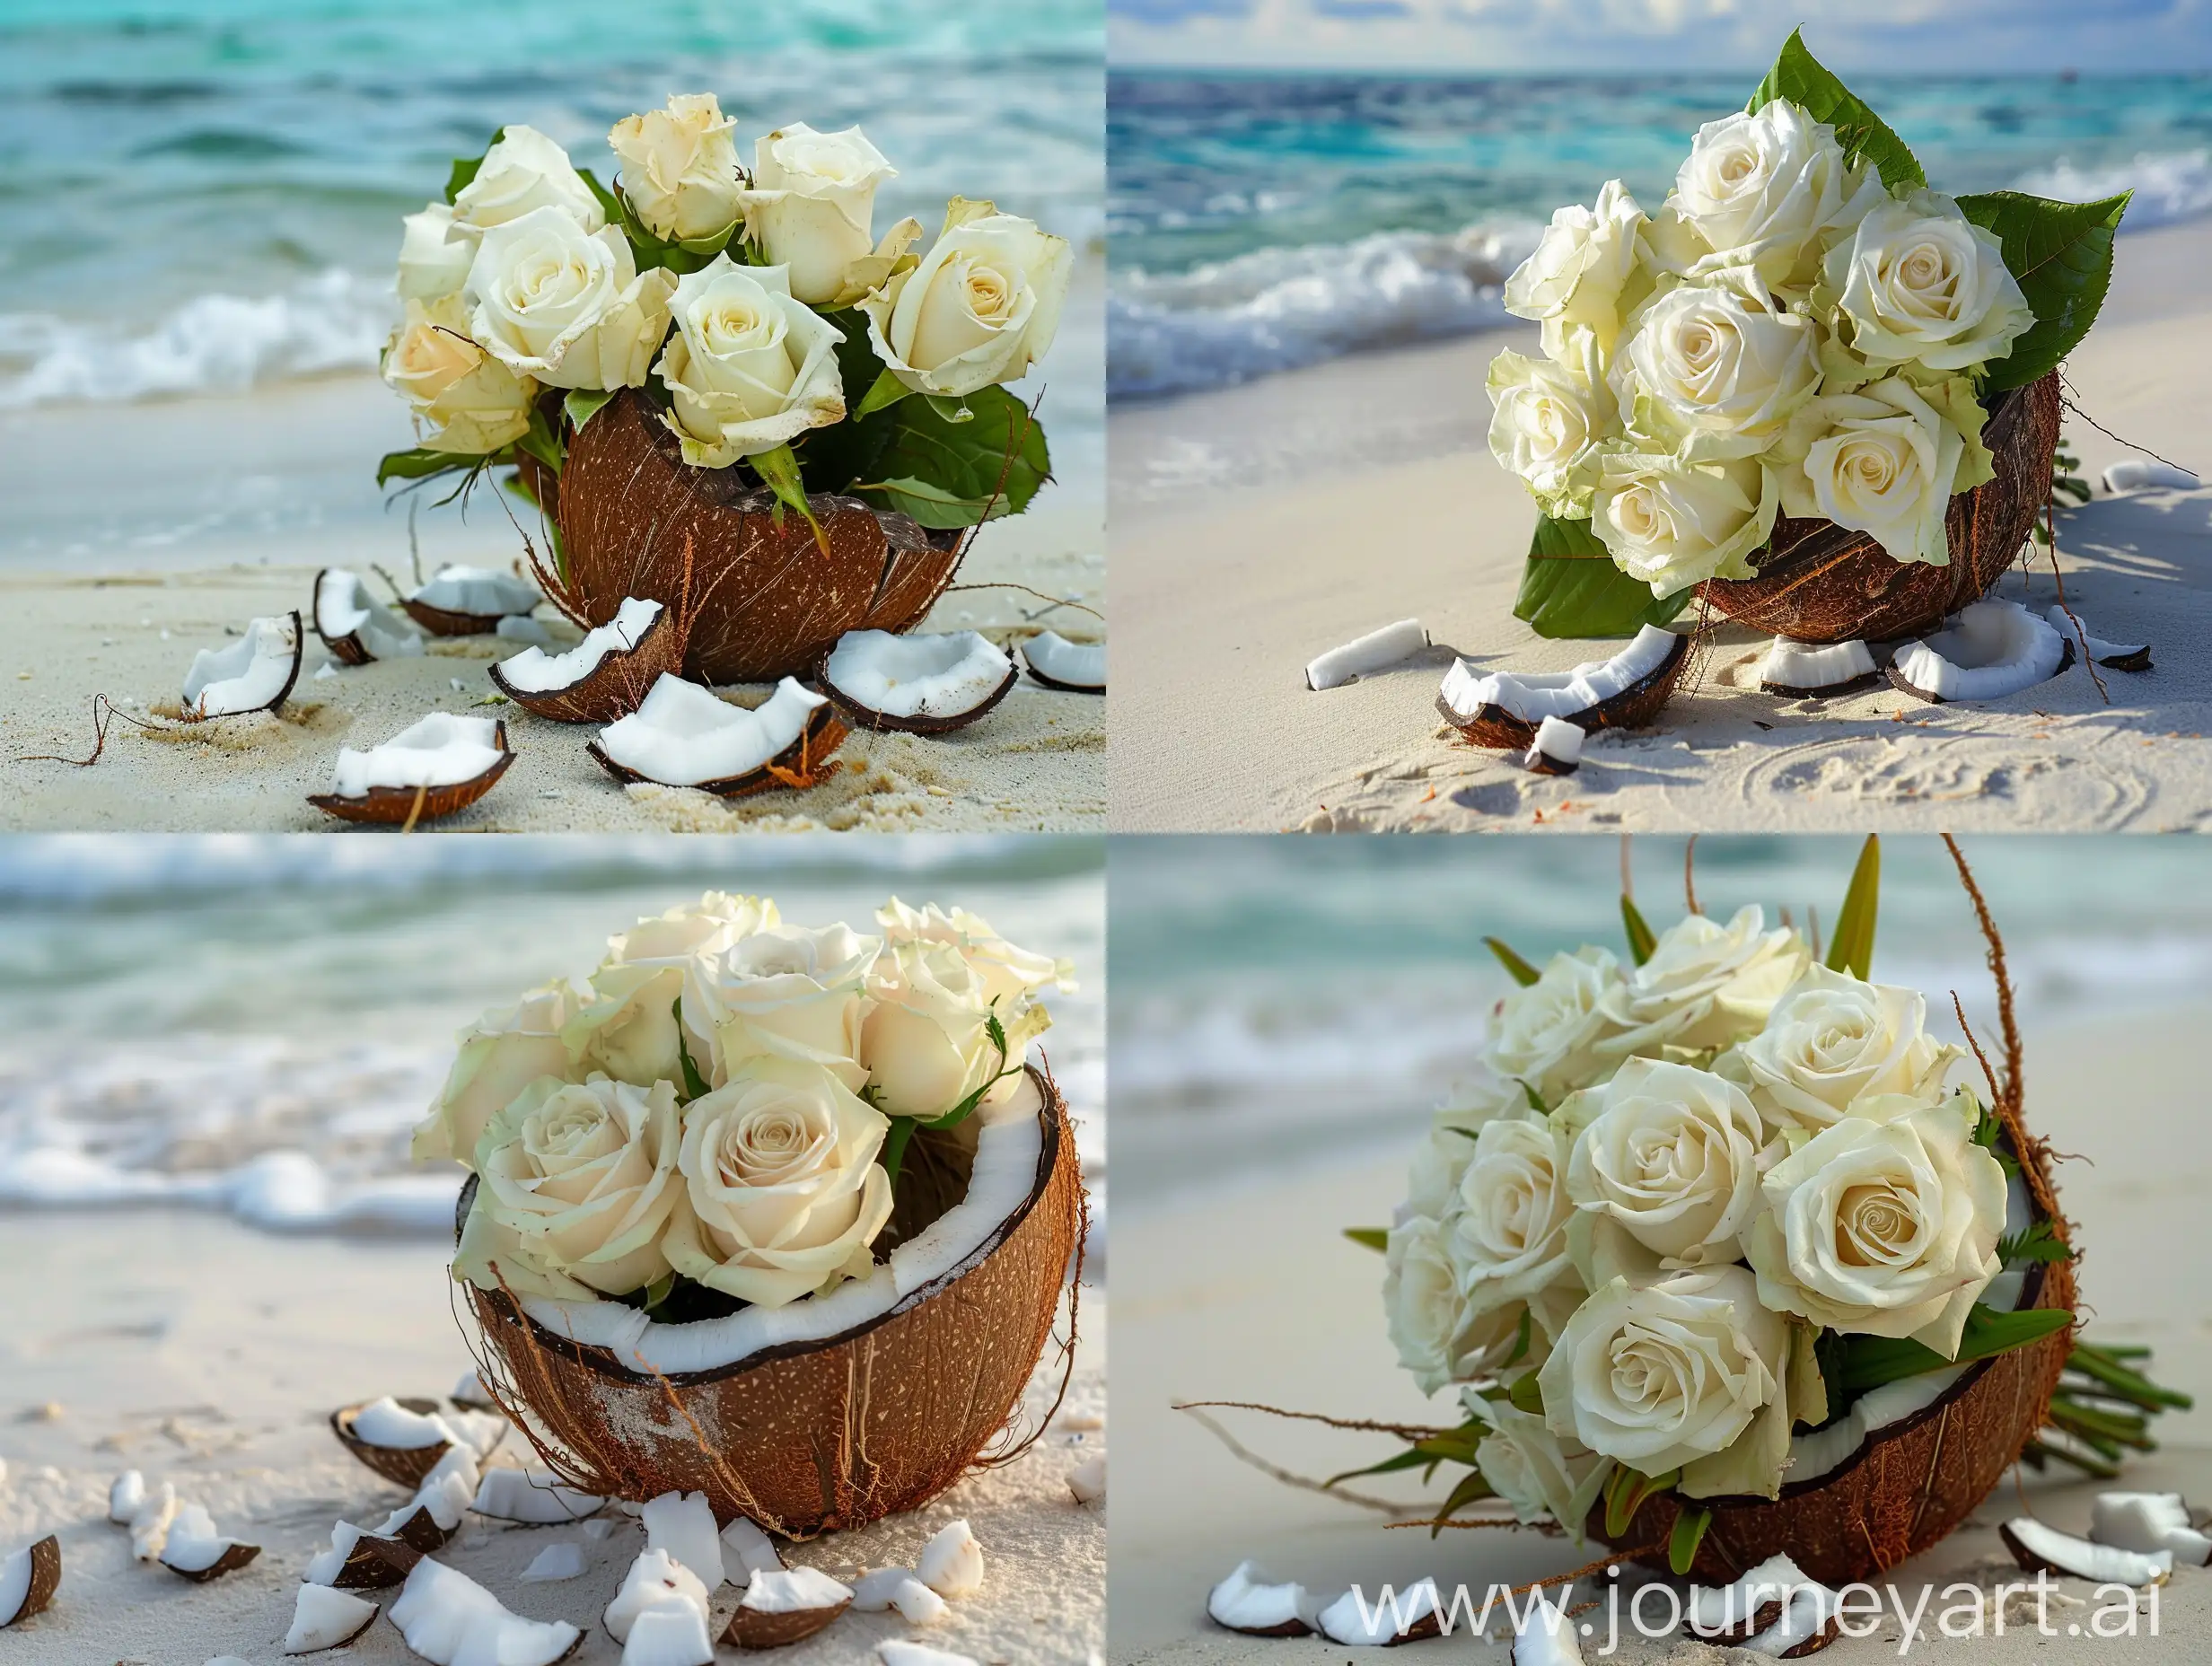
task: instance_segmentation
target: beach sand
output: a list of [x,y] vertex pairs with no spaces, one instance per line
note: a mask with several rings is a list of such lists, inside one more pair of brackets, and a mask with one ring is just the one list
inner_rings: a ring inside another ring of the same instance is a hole
[[[2212,823],[2212,489],[2103,496],[2058,520],[2067,600],[2098,636],[2152,644],[2155,670],[2103,673],[2110,705],[2082,666],[2005,701],[1938,707],[1884,688],[1821,705],[1761,695],[1756,671],[1767,638],[1732,626],[1716,630],[1697,688],[1680,690],[1653,729],[1595,738],[1572,777],[1532,776],[1513,756],[1470,749],[1437,718],[1433,699],[1455,653],[1481,668],[1564,669],[1618,645],[1544,641],[1510,616],[1535,506],[1488,452],[1485,366],[1501,346],[1534,353],[1534,332],[1516,330],[1352,357],[1184,399],[1118,407],[1110,417],[1117,689],[1112,697],[1111,824],[1121,830],[1855,829],[1874,816],[1889,829],[2188,829]],[[2066,367],[2080,407],[2105,427],[2200,473],[2212,472],[2212,310],[2199,276],[2212,255],[2212,226],[2193,224],[2122,238],[2103,317]],[[1397,668],[1321,694],[1306,689],[1303,667],[1319,653],[1407,616],[1421,619],[1435,646]],[[2065,432],[2093,478],[2129,451],[2071,415]],[[2057,597],[2046,557],[2032,574],[2009,574],[1994,592],[2045,609]]]
[[[1404,1188],[1404,1153],[1367,1147],[1328,1167],[1231,1176],[1227,1190],[1185,1191],[1153,1205],[1123,1177],[1115,1230],[1116,1467],[1110,1636],[1112,1660],[1156,1666],[1321,1666],[1347,1653],[1315,1642],[1247,1639],[1209,1626],[1204,1612],[1207,1589],[1247,1556],[1327,1596],[1355,1582],[1406,1583],[1433,1574],[1443,1587],[1520,1582],[1569,1570],[1602,1553],[1526,1531],[1386,1530],[1384,1516],[1286,1485],[1242,1463],[1172,1401],[1233,1399],[1345,1417],[1440,1424],[1457,1416],[1446,1401],[1426,1402],[1397,1363],[1383,1330],[1380,1257],[1342,1238],[1342,1227],[1386,1223]],[[2129,1463],[2120,1486],[2180,1490],[2199,1504],[2212,1501],[2212,1298],[2190,1252],[2212,1169],[2212,1136],[2194,1112],[2200,1066],[2193,1037],[2212,1009],[2050,1026],[2030,1036],[2025,1074],[2030,1126],[2062,1152],[2084,1154],[2058,1170],[2063,1204],[2077,1227],[2085,1311],[2101,1339],[2155,1345],[2157,1379],[2197,1395],[2199,1410],[2160,1419],[2160,1452]],[[2212,1572],[2189,1570],[2160,1592],[2161,1639],[2083,1641],[2017,1635],[1953,1642],[1933,1637],[1936,1600],[1909,1657],[1934,1661],[2064,1661],[2204,1654],[2212,1637]],[[2021,1472],[2022,1491],[2006,1479],[1959,1532],[1890,1575],[1913,1600],[1919,1585],[2019,1579],[1995,1528],[2025,1506],[2067,1530],[2085,1531],[2094,1484]],[[1301,1476],[1319,1477],[1374,1462],[1396,1450],[1388,1436],[1348,1434],[1241,1410],[1211,1413],[1250,1448]],[[1883,1638],[1839,1642],[1821,1659],[1845,1663],[1898,1659],[1901,1631],[1892,1618]],[[1689,1643],[1623,1648],[1617,1659],[1710,1662],[1747,1658]],[[1352,1486],[1393,1500],[1436,1500],[1444,1491],[1395,1477],[1357,1480]],[[1471,1645],[1463,1635],[1408,1654],[1504,1662],[1504,1647]],[[2082,1617],[2071,1609],[2053,1617],[2059,1632]],[[2060,1590],[2086,1600],[2090,1587],[2062,1581]]]
[[[225,1653],[266,1666],[278,1660],[301,1573],[338,1519],[376,1520],[402,1495],[342,1451],[325,1422],[333,1408],[383,1394],[443,1395],[471,1363],[449,1307],[444,1254],[430,1244],[270,1238],[216,1216],[152,1209],[130,1214],[0,1215],[0,1308],[10,1319],[0,1346],[0,1548],[53,1531],[61,1539],[64,1582],[46,1614],[0,1633],[0,1666],[195,1666]],[[1098,1293],[1090,1291],[1074,1384],[1049,1433],[1020,1460],[968,1479],[918,1512],[791,1549],[787,1558],[850,1575],[862,1566],[910,1565],[928,1534],[955,1516],[968,1519],[986,1553],[986,1589],[926,1631],[888,1614],[848,1614],[815,1639],[778,1654],[794,1666],[871,1660],[878,1639],[903,1635],[1005,1666],[1085,1662],[1102,1647],[1106,1530],[1101,1506],[1076,1505],[1065,1483],[1070,1469],[1104,1449],[1104,1352]],[[440,1557],[484,1584],[517,1613],[577,1624],[587,1635],[574,1661],[611,1666],[621,1652],[596,1622],[644,1540],[638,1525],[619,1514],[603,1539],[574,1527],[518,1527],[472,1518]],[[265,1547],[250,1567],[204,1585],[132,1560],[126,1532],[103,1520],[109,1481],[128,1467],[207,1507],[224,1531]],[[579,1543],[586,1571],[566,1583],[522,1583],[517,1576],[549,1543]],[[415,1661],[384,1617],[339,1658],[370,1663]],[[1059,1380],[1049,1354],[1022,1407],[1030,1425],[1049,1407]],[[522,1462],[527,1445],[512,1433],[496,1460]],[[738,1594],[725,1586],[715,1612],[723,1617]],[[398,1591],[365,1593],[388,1608]]]

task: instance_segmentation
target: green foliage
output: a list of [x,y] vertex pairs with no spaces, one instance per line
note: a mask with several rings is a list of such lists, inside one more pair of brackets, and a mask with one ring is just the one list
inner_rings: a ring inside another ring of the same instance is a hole
[[2129,193],[2086,204],[2060,203],[2010,190],[1961,197],[1958,204],[1970,221],[1998,235],[2006,261],[2035,315],[2036,323],[2014,343],[2009,355],[1990,364],[1984,386],[1992,390],[2025,386],[2056,368],[2087,333],[2099,312],[2111,282],[2114,240],[2129,198]]
[[381,487],[395,479],[421,479],[450,472],[473,469],[486,464],[487,459],[479,455],[452,453],[420,448],[385,454],[379,461],[375,482]]
[[580,434],[592,417],[615,398],[615,390],[568,390],[563,399],[563,410],[571,432]]
[[680,1064],[684,1085],[683,1100],[686,1103],[706,1095],[710,1090],[706,1079],[698,1068],[689,1053],[679,997],[672,1006],[678,1037]]
[[1996,1252],[2000,1265],[2006,1267],[2025,1264],[2050,1264],[2075,1259],[2074,1251],[2057,1234],[2050,1222],[2037,1219],[2020,1233],[2006,1235],[1999,1240]]
[[931,400],[906,399],[870,420],[891,424],[886,444],[875,460],[876,479],[854,488],[933,529],[963,528],[1025,509],[1051,471],[1044,433],[1026,408],[1002,388],[990,387],[967,397],[968,419],[948,423]]
[[1870,974],[1879,904],[1880,850],[1878,836],[1869,835],[1864,843],[1836,923],[1825,963],[1830,970],[1847,972],[1864,981]]
[[1851,1399],[1876,1387],[1915,1375],[1999,1355],[2040,1340],[2071,1325],[2075,1315],[2064,1309],[2040,1309],[1998,1313],[1977,1302],[1967,1320],[1956,1359],[1948,1360],[1923,1344],[1911,1339],[1856,1336],[1848,1337],[1843,1379],[1845,1395]]
[[827,538],[811,509],[801,466],[792,448],[788,443],[750,455],[744,460],[771,490],[781,505],[795,510],[812,529],[817,543],[827,551]]
[[1778,99],[1801,106],[1817,120],[1832,126],[1848,158],[1865,157],[1875,166],[1885,187],[1894,191],[1900,186],[1925,186],[1927,176],[1909,148],[1886,123],[1813,57],[1803,41],[1801,30],[1793,31],[1773,66],[1752,95],[1746,108],[1752,112]]
[[1377,1228],[1346,1228],[1343,1234],[1352,1241],[1379,1252],[1386,1250],[1388,1244],[1388,1229]]
[[891,370],[885,367],[868,387],[857,404],[849,406],[855,418],[865,417],[896,404],[908,396],[912,390]]
[[1559,521],[1539,516],[1513,613],[1541,636],[1552,638],[1632,637],[1645,624],[1663,625],[1677,616],[1688,604],[1693,592],[1687,589],[1663,600],[1654,599],[1648,585],[1621,572],[1586,521]]
[[1681,1503],[1670,1536],[1668,1548],[1668,1559],[1671,1571],[1679,1576],[1688,1576],[1694,1563],[1698,1550],[1712,1519],[1712,1511],[1707,1507]]
[[1611,1473],[1603,1487],[1605,1538],[1616,1541],[1625,1533],[1638,1509],[1647,1498],[1675,1485],[1681,1477],[1679,1469],[1656,1476],[1647,1476],[1622,1464]]
[[1640,966],[1649,960],[1656,946],[1655,935],[1638,910],[1631,896],[1624,891],[1620,905],[1625,934],[1634,964]]
[[1485,944],[1518,985],[1527,986],[1537,983],[1540,977],[1540,971],[1495,935],[1483,938]]
[[618,226],[631,247],[636,266],[641,270],[662,267],[680,276],[701,269],[728,247],[742,224],[742,218],[715,235],[694,240],[669,241],[657,236],[638,219],[625,193],[603,186],[591,169],[576,170],[601,206],[610,223]]

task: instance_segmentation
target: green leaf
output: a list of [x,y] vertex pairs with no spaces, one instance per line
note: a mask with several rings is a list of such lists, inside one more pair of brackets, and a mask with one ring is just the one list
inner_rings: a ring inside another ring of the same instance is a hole
[[1484,937],[1483,942],[1519,986],[1526,986],[1538,983],[1540,972],[1497,937]]
[[906,1115],[890,1118],[891,1124],[882,1153],[881,1161],[891,1184],[895,1187],[901,1168],[903,1153],[916,1129],[916,1119]]
[[1752,112],[1778,99],[1804,107],[1816,120],[1833,126],[1848,157],[1864,156],[1876,167],[1884,186],[1894,192],[1901,186],[1926,186],[1926,174],[1909,147],[1886,123],[1813,57],[1802,40],[1802,29],[1792,32],[1773,66],[1753,93],[1746,108]]
[[674,1003],[672,1008],[677,1031],[680,1064],[684,1083],[686,1102],[705,1096],[710,1090],[709,1085],[696,1065],[689,1053],[681,1012],[680,996]]
[[1354,1242],[1380,1252],[1386,1250],[1388,1244],[1388,1230],[1380,1228],[1346,1228],[1343,1235]]
[[781,504],[795,509],[812,529],[818,547],[826,554],[828,549],[826,536],[812,511],[799,463],[788,443],[750,455],[746,459]]
[[1672,1486],[1680,1477],[1680,1469],[1671,1469],[1658,1476],[1646,1476],[1623,1464],[1610,1476],[1604,1486],[1606,1539],[1616,1540],[1625,1532],[1645,1499]]
[[1552,638],[1632,636],[1646,624],[1663,625],[1677,616],[1690,601],[1694,586],[1663,600],[1654,598],[1648,585],[1620,571],[1585,520],[1567,522],[1539,516],[1513,613],[1541,636]]
[[1543,1408],[1540,1388],[1536,1371],[1529,1371],[1514,1381],[1508,1388],[1508,1400],[1515,1408],[1528,1412],[1541,1412]]
[[455,202],[459,195],[476,177],[488,151],[504,138],[505,128],[502,127],[495,132],[485,152],[472,158],[455,159],[450,168],[444,199],[450,205]]
[[853,489],[881,497],[885,506],[908,514],[927,529],[955,529],[1024,510],[1051,472],[1044,434],[1027,408],[1002,388],[991,387],[969,396],[970,420],[948,424],[926,399],[902,399],[887,416],[892,430],[877,463],[878,479]]
[[1332,1487],[1342,1481],[1366,1476],[1392,1473],[1435,1464],[1437,1460],[1417,1447],[1397,1454],[1374,1464],[1330,1476],[1323,1483],[1324,1487]]
[[2129,193],[2086,204],[2060,203],[2010,190],[1961,197],[1958,204],[1969,220],[2000,237],[2006,266],[2012,271],[2038,320],[2014,343],[2009,355],[1990,364],[1984,385],[1988,390],[2026,386],[2057,367],[2086,334],[2097,316],[2110,285],[2115,237],[2129,199]]
[[1519,1363],[1528,1355],[1532,1341],[1532,1325],[1531,1310],[1524,1304],[1521,1315],[1514,1345],[1501,1368],[1509,1367]]
[[379,461],[375,482],[381,487],[391,480],[426,478],[447,472],[474,469],[487,460],[480,455],[451,453],[419,448],[385,454]]
[[1947,1360],[1923,1344],[1910,1339],[1853,1336],[1849,1340],[1844,1372],[1845,1394],[1852,1399],[1872,1389],[1914,1375],[1996,1355],[2033,1343],[2061,1330],[2073,1322],[2073,1312],[2061,1309],[2042,1309],[1999,1313],[1977,1303],[1969,1316],[1956,1359]]
[[1869,835],[1864,843],[1837,920],[1826,960],[1827,969],[1865,980],[1870,973],[1879,903],[1880,851],[1878,836]]
[[615,390],[571,390],[566,391],[563,402],[564,411],[572,431],[580,434],[591,419],[615,397]]
[[584,168],[576,171],[600,204],[610,223],[618,226],[630,245],[639,270],[661,267],[680,276],[700,269],[725,249],[742,224],[742,218],[716,234],[700,239],[671,241],[660,237],[645,225],[622,191],[603,186],[591,169]]
[[887,367],[875,379],[851,414],[854,420],[861,419],[890,408],[908,397],[913,391]]
[[666,1301],[673,1290],[677,1275],[672,1270],[647,1285],[644,1293],[643,1308],[649,1312]]
[[549,417],[544,403],[531,405],[529,429],[514,444],[515,448],[537,459],[557,476],[565,469],[566,440]]
[[1668,1558],[1670,1568],[1678,1576],[1689,1576],[1698,1551],[1712,1518],[1710,1508],[1685,1504],[1681,1505],[1669,1538]]
[[1455,1486],[1436,1514],[1435,1523],[1432,1528],[1432,1539],[1441,1535],[1444,1522],[1449,1521],[1457,1510],[1473,1500],[1491,1495],[1492,1490],[1479,1468],[1469,1471]]
[[2036,1220],[2021,1232],[1999,1238],[1996,1251],[2000,1266],[2009,1267],[2017,1264],[2049,1264],[2069,1261],[2075,1258],[2074,1251],[2058,1236],[2049,1220]]
[[965,399],[926,394],[922,396],[940,420],[949,425],[957,425],[971,421],[974,416],[974,411]]
[[1621,899],[1621,913],[1628,947],[1634,962],[1639,966],[1647,961],[1656,946],[1656,938],[1629,895],[1624,892]]

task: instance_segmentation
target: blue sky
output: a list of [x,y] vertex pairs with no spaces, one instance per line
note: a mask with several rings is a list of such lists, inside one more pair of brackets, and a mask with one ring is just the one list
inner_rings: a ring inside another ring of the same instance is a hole
[[2087,71],[2212,70],[2212,0],[1108,0],[1110,57],[1116,64],[1465,70],[1687,70],[1763,67],[1792,28],[1803,23],[1815,53],[1839,72],[2013,72],[2071,67]]

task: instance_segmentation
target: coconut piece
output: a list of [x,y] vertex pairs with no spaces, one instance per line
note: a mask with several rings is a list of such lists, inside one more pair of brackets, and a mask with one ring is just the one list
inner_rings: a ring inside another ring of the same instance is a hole
[[551,648],[557,645],[557,638],[546,624],[532,616],[517,614],[501,618],[492,635],[503,640],[512,641],[542,648]]
[[2107,465],[2102,477],[2106,492],[2116,495],[2153,488],[2196,490],[2200,483],[2197,476],[2184,469],[2153,459],[2129,458]]
[[621,1658],[621,1666],[713,1666],[715,1653],[705,1613],[685,1602],[653,1607],[639,1614],[629,1632]]
[[977,720],[1002,700],[1019,677],[1008,656],[978,632],[903,635],[865,628],[845,634],[823,660],[816,677],[829,697],[856,727],[928,734],[948,733]]
[[917,1573],[923,1582],[945,1598],[959,1599],[975,1595],[982,1587],[984,1574],[982,1551],[967,1521],[963,1517],[948,1523],[930,1539],[917,1558]]
[[603,1499],[566,1487],[549,1471],[499,1468],[486,1470],[470,1507],[478,1515],[533,1525],[566,1523],[595,1514],[604,1504]]
[[513,761],[503,723],[433,712],[382,744],[365,750],[340,748],[330,793],[309,795],[308,803],[342,819],[358,822],[395,823],[436,820],[462,811],[488,793]]
[[324,568],[316,574],[312,597],[312,616],[315,631],[338,662],[356,666],[382,659],[422,656],[426,651],[423,637],[409,622],[370,597],[359,574],[344,568]]
[[334,1525],[329,1546],[312,1559],[303,1577],[308,1583],[344,1590],[378,1590],[402,1584],[427,1552],[442,1544],[426,1544],[392,1534],[369,1531],[356,1524],[341,1521]]
[[545,1547],[519,1576],[523,1582],[535,1583],[562,1582],[580,1576],[584,1570],[583,1547],[573,1541],[559,1541]]
[[574,1651],[583,1635],[576,1627],[563,1622],[534,1622],[509,1612],[490,1591],[452,1568],[426,1556],[408,1575],[402,1594],[391,1606],[390,1618],[401,1632],[409,1649],[434,1666],[472,1666],[496,1662],[498,1666],[550,1666]]
[[689,1494],[671,1490],[645,1504],[639,1515],[646,1532],[647,1549],[663,1550],[700,1579],[710,1597],[725,1582],[722,1543],[707,1495],[702,1491]]
[[0,1561],[0,1630],[38,1615],[50,1604],[61,1578],[61,1559],[57,1538],[49,1534]]
[[1818,1583],[1809,1582],[1795,1586],[1780,1619],[1739,1645],[1750,1653],[1774,1658],[1799,1659],[1819,1652],[1833,1642],[1839,1630],[1839,1594]]
[[1404,618],[1327,652],[1309,662],[1305,674],[1310,691],[1321,691],[1355,681],[1360,677],[1397,664],[1429,645],[1429,636],[1417,618]]
[[2164,1550],[2171,1553],[2176,1565],[2212,1566],[2212,1539],[2194,1526],[2187,1505],[2180,1493],[2107,1492],[2095,1495],[2089,1539],[2095,1543],[2147,1554]]
[[424,629],[436,636],[448,636],[494,633],[505,617],[530,614],[543,598],[536,586],[507,572],[448,564],[401,601],[404,610]]
[[678,672],[681,667],[682,646],[673,617],[659,601],[625,598],[612,620],[590,630],[575,646],[555,655],[535,646],[490,667],[490,680],[503,694],[533,714],[559,722],[609,723],[636,710],[644,694],[661,675]]
[[1778,636],[1771,644],[1760,667],[1760,689],[1767,693],[1794,697],[1831,697],[1876,683],[1882,679],[1871,651],[1862,639],[1822,645],[1805,644]]
[[2099,1544],[2062,1532],[2030,1517],[2009,1520],[2000,1529],[2000,1537],[2016,1563],[2026,1571],[2045,1571],[2104,1583],[2118,1583],[2138,1587],[2163,1583],[2171,1575],[2174,1558],[2170,1548],[2146,1552]]
[[1084,1504],[1105,1502],[1107,1481],[1106,1460],[1101,1455],[1090,1459],[1076,1467],[1068,1477],[1069,1489],[1077,1504]]
[[2053,603],[2046,611],[2046,618],[2065,640],[2077,640],[2085,647],[2088,657],[2101,667],[2129,671],[2143,671],[2152,669],[2151,652],[2148,644],[2115,644],[2091,635],[2078,614],[2069,616],[2063,605]]
[[825,1628],[852,1604],[853,1590],[817,1569],[801,1566],[755,1574],[722,1635],[722,1641],[742,1648],[770,1648],[794,1644]]
[[890,1605],[911,1624],[926,1626],[941,1623],[949,1612],[949,1606],[943,1597],[916,1577],[909,1576],[899,1582],[890,1595]]
[[857,1611],[874,1612],[886,1610],[892,1606],[893,1598],[902,1583],[917,1577],[912,1569],[892,1566],[870,1571],[864,1574],[852,1584],[853,1606]]
[[978,1662],[970,1657],[903,1639],[888,1638],[879,1641],[876,1646],[877,1656],[882,1666],[979,1666]]
[[1575,773],[1578,767],[1585,732],[1576,724],[1560,717],[1546,715],[1539,724],[1532,741],[1523,757],[1524,767],[1532,773],[1552,776],[1564,776]]
[[158,1560],[170,1570],[197,1582],[206,1582],[250,1564],[260,1553],[260,1547],[221,1535],[208,1513],[197,1504],[180,1506],[168,1531]]
[[120,1474],[111,1484],[109,1496],[108,1520],[115,1524],[128,1525],[144,1509],[147,1495],[142,1473],[134,1469]]
[[290,694],[301,671],[304,639],[297,609],[285,616],[253,618],[237,641],[221,649],[203,649],[196,654],[183,684],[181,718],[188,723],[279,708]]
[[1434,1578],[1426,1578],[1406,1590],[1363,1605],[1364,1591],[1348,1591],[1318,1611],[1316,1628],[1336,1644],[1356,1646],[1390,1646],[1441,1635],[1441,1605]]
[[1509,1657],[1513,1666],[1584,1666],[1575,1623],[1566,1615],[1566,1592],[1556,1606],[1546,1599],[1540,1588],[1530,1592],[1530,1605],[1517,1617]]
[[448,1395],[449,1400],[457,1408],[505,1416],[501,1408],[484,1386],[478,1372],[472,1370],[463,1374]]
[[[461,1437],[439,1415],[437,1401],[421,1399],[394,1399],[389,1396],[364,1405],[343,1407],[330,1415],[330,1426],[339,1442],[364,1465],[405,1488],[418,1488]],[[367,1433],[361,1432],[360,1418],[368,1417]]]
[[1523,751],[1534,743],[1537,728],[1547,715],[1559,717],[1584,730],[1642,727],[1653,721],[1671,696],[1688,662],[1690,636],[1646,625],[1630,643],[1609,659],[1582,663],[1565,672],[1476,671],[1464,659],[1456,660],[1444,677],[1436,702],[1439,713],[1474,745]]
[[1769,1629],[1783,1618],[1792,1591],[1813,1583],[1786,1554],[1778,1554],[1749,1570],[1730,1585],[1721,1587],[1692,1586],[1684,1618],[1693,1635],[1702,1639],[1740,1642]]
[[663,1549],[646,1549],[635,1557],[618,1592],[602,1614],[602,1624],[618,1643],[626,1643],[635,1622],[645,1611],[658,1606],[676,1604],[693,1608],[704,1619],[708,1610],[709,1592],[698,1576]]
[[1932,703],[2002,698],[2057,676],[2073,659],[2072,644],[2048,623],[2017,603],[1997,598],[1974,602],[1948,620],[1944,628],[1898,650],[1888,670],[1888,680],[1900,690]]
[[698,685],[665,673],[655,683],[636,712],[604,728],[586,750],[625,785],[644,782],[694,787],[724,796],[741,796],[777,785],[777,771],[803,780],[835,751],[847,732],[827,699],[786,677],[765,705],[750,710],[725,702]]
[[1242,1561],[1231,1574],[1212,1587],[1207,1602],[1208,1617],[1224,1627],[1251,1635],[1286,1637],[1308,1635],[1313,1629],[1314,1605],[1302,1584],[1269,1583],[1255,1561]]
[[1020,648],[1031,679],[1046,687],[1063,691],[1102,695],[1106,688],[1106,645],[1102,643],[1077,643],[1048,629],[1026,640]]
[[772,1541],[757,1523],[743,1516],[734,1518],[721,1531],[724,1574],[727,1583],[742,1586],[757,1573],[778,1570],[785,1565]]
[[173,1486],[164,1482],[157,1492],[146,1495],[138,1513],[129,1523],[134,1557],[140,1560],[151,1560],[159,1556],[170,1528],[176,1516],[178,1506]]
[[284,1644],[285,1655],[304,1654],[348,1645],[364,1633],[380,1611],[379,1605],[319,1583],[302,1584],[296,1595],[294,1619]]

